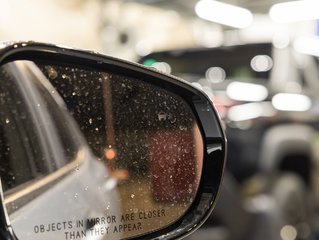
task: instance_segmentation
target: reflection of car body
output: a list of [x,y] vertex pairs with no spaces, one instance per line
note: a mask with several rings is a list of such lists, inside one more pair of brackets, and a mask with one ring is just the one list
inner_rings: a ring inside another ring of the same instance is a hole
[[[115,184],[113,179],[109,177],[105,166],[94,157],[72,118],[67,111],[62,100],[44,76],[34,65],[22,62],[7,64],[1,67],[0,72],[2,83],[0,87],[1,135],[1,161],[0,168],[3,188],[5,194],[4,199],[12,225],[19,239],[57,239],[57,231],[62,238],[70,239],[71,234],[82,233],[93,227],[95,223],[88,225],[87,219],[117,214],[119,208],[114,189]],[[102,231],[108,225],[99,223],[96,231]],[[82,222],[83,226],[73,227]],[[93,239],[101,239],[97,235]]]
[[[315,57],[299,53],[290,46],[278,48],[268,43],[261,43],[209,49],[182,50],[154,53],[147,56],[139,61],[149,66],[162,66],[162,69],[171,69],[173,74],[180,76],[189,81],[199,83],[204,90],[208,90],[212,95],[227,126],[228,147],[228,170],[220,202],[215,213],[216,221],[229,227],[227,235],[230,239],[278,239],[285,225],[291,225],[297,232],[298,238],[303,239],[309,237],[309,233],[297,228],[301,225],[307,226],[306,207],[308,200],[306,192],[310,192],[312,187],[311,176],[315,163],[313,149],[316,125],[314,117],[317,113],[315,107],[319,87],[318,74],[318,61]],[[250,201],[249,210],[243,202],[237,201],[239,193],[244,193],[245,202]],[[269,204],[273,199],[277,205]]]

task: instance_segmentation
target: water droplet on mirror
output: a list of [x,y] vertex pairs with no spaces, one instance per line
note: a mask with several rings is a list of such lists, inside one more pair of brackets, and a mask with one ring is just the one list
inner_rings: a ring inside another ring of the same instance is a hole
[[83,189],[85,189],[85,191],[87,191],[89,187],[87,186]]
[[23,113],[21,113],[20,116],[21,119],[26,119],[26,115]]
[[187,129],[187,127],[181,125],[180,127],[179,125],[179,129],[182,131],[188,130]]
[[9,124],[10,122],[10,120],[8,118],[5,120],[6,124]]
[[79,194],[75,193],[74,198],[77,199],[78,199],[78,195]]
[[48,77],[53,80],[57,78],[58,74],[56,70],[52,67],[49,67],[47,71],[48,71]]
[[172,124],[176,122],[178,120],[175,118],[170,118],[170,121]]
[[135,196],[134,194],[131,194],[131,195],[132,200]]
[[184,153],[190,153],[190,148],[185,148],[184,151]]

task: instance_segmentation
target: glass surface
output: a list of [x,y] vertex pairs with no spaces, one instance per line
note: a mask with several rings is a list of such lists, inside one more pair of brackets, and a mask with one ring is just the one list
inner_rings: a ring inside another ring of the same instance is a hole
[[203,141],[195,117],[186,102],[174,93],[136,79],[106,71],[98,71],[81,67],[24,61],[16,61],[3,65],[0,69],[0,77],[3,84],[0,86],[1,136],[0,171],[6,206],[15,234],[22,239],[123,239],[148,233],[167,227],[175,222],[185,213],[192,203],[197,192],[201,175],[203,156]]

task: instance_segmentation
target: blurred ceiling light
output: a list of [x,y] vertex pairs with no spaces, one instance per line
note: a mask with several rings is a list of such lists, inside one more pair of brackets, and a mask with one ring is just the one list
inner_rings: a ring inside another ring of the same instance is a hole
[[152,64],[151,67],[153,67],[160,71],[165,73],[170,74],[172,70],[170,65],[168,63],[164,62],[156,62]]
[[253,20],[253,16],[251,12],[247,9],[228,4],[213,0],[201,0],[197,2],[195,7],[195,11],[198,16],[203,19],[214,22],[229,26],[236,28],[245,28],[252,24]]
[[296,51],[301,53],[319,57],[319,38],[317,37],[301,37],[297,39],[294,42],[293,46]]
[[259,72],[264,72],[268,71],[272,68],[273,64],[273,62],[272,58],[266,55],[258,55],[254,57],[253,58],[251,61],[251,66],[254,71]]
[[286,225],[283,227],[282,228],[280,232],[280,235],[283,240],[295,240],[297,238],[298,234],[297,230],[294,226],[290,225]]
[[245,104],[236,106],[230,108],[228,112],[228,118],[232,121],[242,121],[254,119],[260,116],[262,112],[262,110],[260,106],[255,104],[256,103],[247,103],[249,104]]
[[229,97],[234,100],[241,101],[246,101],[255,102],[262,101],[266,99],[268,95],[268,91],[266,87],[262,86],[263,85],[249,83],[239,82],[233,82],[228,85],[228,86],[226,90],[228,97]]
[[285,111],[306,111],[310,109],[311,107],[311,102],[310,98],[304,95],[300,94],[282,93],[278,93],[280,94],[277,94],[273,97],[272,102],[273,106],[278,110]]
[[319,19],[319,10],[318,12],[319,5],[319,1],[317,0],[299,0],[297,1],[291,1],[282,3],[274,4],[270,9],[269,14],[272,20],[273,20],[280,23],[285,23],[303,21]]
[[226,77],[226,73],[224,69],[220,67],[212,67],[208,69],[207,70],[205,74],[207,80],[212,83],[219,83],[224,81]]
[[251,120],[260,117],[265,116],[266,117],[274,116],[276,112],[273,108],[269,102],[264,102],[262,103],[248,103],[231,107],[228,112],[228,118],[232,121],[242,121]]

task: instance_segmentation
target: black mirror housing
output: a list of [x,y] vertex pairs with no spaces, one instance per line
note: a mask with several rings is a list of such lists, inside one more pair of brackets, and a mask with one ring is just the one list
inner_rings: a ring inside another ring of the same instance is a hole
[[[34,207],[45,205],[44,195],[52,194],[51,201],[56,201],[53,206],[61,205],[53,194],[56,189],[69,183],[75,172],[81,172],[82,163],[70,161],[65,165],[56,162],[53,168],[39,164],[41,169],[48,169],[44,176],[40,174],[31,181],[22,179],[20,185],[15,175],[15,183],[10,182],[11,175],[0,172],[3,188],[1,192],[0,231],[6,239],[22,239],[29,234],[31,239],[72,239],[73,234],[81,239],[90,236],[102,237],[107,235],[113,239],[179,239],[188,235],[200,227],[212,212],[221,183],[226,157],[226,138],[218,115],[211,100],[202,92],[183,80],[137,64],[96,53],[34,42],[21,42],[0,45],[0,77],[17,85],[15,92],[22,91],[22,98],[37,102],[39,110],[30,110],[33,119],[38,114],[45,118],[50,115],[54,108],[62,108],[54,116],[66,114],[61,132],[73,131],[79,132],[78,143],[80,150],[72,157],[77,159],[82,150],[88,148],[86,154],[97,159],[90,169],[101,168],[106,164],[107,174],[101,173],[114,194],[114,198],[105,197],[108,203],[102,203],[103,213],[96,214],[97,210],[90,206],[91,213],[84,219],[82,215],[76,219],[58,216],[59,212],[55,210],[57,217],[50,214],[48,222],[41,222],[41,218],[31,221],[32,212],[24,210],[24,206],[34,201]],[[70,203],[70,209],[81,200],[92,203],[91,197],[96,193],[101,194],[98,180],[95,188],[86,183],[84,177],[75,177],[84,190],[72,192],[74,203]],[[50,140],[43,140],[45,156],[51,159],[56,158],[58,162],[66,150],[60,155]],[[53,138],[54,131],[45,126],[35,126],[35,130]],[[54,105],[38,103],[42,99],[48,99],[41,89],[54,99]],[[31,100],[26,94],[32,87],[42,85]],[[0,99],[6,103],[18,98],[11,92]],[[5,117],[1,123],[5,127],[20,115],[15,115],[11,118]],[[144,207],[138,204],[146,195],[152,199]],[[102,109],[105,114],[101,117],[96,117],[96,109]],[[12,83],[3,83],[5,94],[11,87]],[[150,191],[137,198],[144,187]],[[30,80],[33,83],[23,88],[21,84]],[[61,171],[65,171],[52,182],[49,181]],[[16,104],[12,108],[3,112],[11,115]],[[91,173],[89,178],[94,182],[97,175]],[[29,226],[21,220],[23,216],[28,219]],[[53,117],[50,126],[58,125]],[[183,209],[174,215],[168,216],[177,209]],[[12,163],[24,160],[14,157]],[[90,191],[90,197],[86,197],[84,193]],[[69,193],[65,190],[61,190],[67,197]],[[165,169],[175,169],[168,173]],[[116,205],[117,210],[109,209]],[[27,193],[20,188],[29,189]],[[20,106],[13,111],[19,112]],[[76,126],[70,126],[74,120]],[[104,130],[95,132],[95,128]],[[27,107],[33,105],[28,102]],[[67,77],[68,83],[64,81]]]

